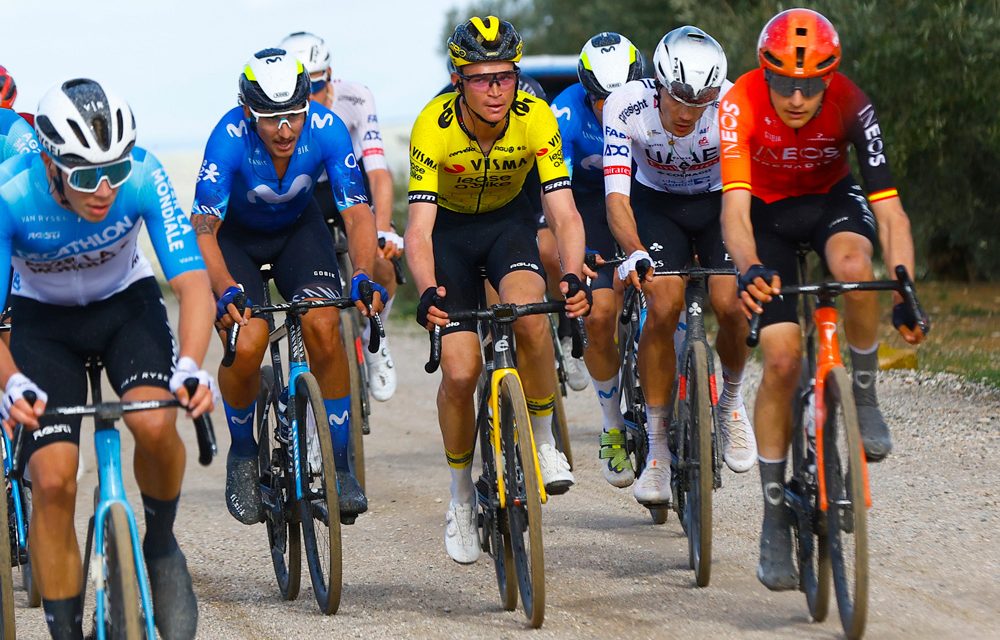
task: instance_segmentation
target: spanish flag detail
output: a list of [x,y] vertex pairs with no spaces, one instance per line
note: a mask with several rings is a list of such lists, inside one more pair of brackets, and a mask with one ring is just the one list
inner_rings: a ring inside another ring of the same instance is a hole
[[873,203],[889,198],[898,197],[898,191],[894,188],[886,189],[868,195],[869,201]]

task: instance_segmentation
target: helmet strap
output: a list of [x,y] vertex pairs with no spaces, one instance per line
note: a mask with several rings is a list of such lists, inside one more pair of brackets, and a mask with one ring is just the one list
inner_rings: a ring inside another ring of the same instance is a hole
[[61,170],[55,167],[55,174],[51,179],[55,193],[58,195],[60,204],[65,207],[72,209],[72,207],[65,195],[64,179]]
[[468,111],[476,117],[480,121],[484,123],[491,128],[495,128],[506,121],[509,115],[510,109],[509,107],[508,110],[500,120],[493,122],[488,120],[473,109],[472,108],[465,97],[464,92],[462,87],[459,87],[459,93],[462,98],[462,101]]

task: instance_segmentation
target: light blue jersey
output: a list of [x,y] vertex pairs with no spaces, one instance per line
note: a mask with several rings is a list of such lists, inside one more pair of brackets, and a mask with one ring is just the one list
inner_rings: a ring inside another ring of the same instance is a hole
[[19,155],[0,164],[0,300],[0,309],[5,305],[11,263],[14,271],[10,293],[54,305],[81,306],[113,296],[138,280],[153,275],[152,267],[137,245],[139,231],[145,221],[154,250],[168,280],[188,271],[205,268],[187,215],[179,206],[169,178],[157,159],[146,150],[136,147],[131,153],[133,167],[131,176],[119,189],[117,196],[104,221],[91,223],[60,205],[55,194],[51,192],[42,156],[37,154]]
[[14,111],[7,109],[0,109],[0,163],[19,154],[37,154],[41,150],[34,131],[30,124]]

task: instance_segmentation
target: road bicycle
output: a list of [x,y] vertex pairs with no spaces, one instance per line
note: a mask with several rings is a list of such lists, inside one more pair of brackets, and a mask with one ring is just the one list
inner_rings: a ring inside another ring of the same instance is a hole
[[573,468],[572,450],[569,435],[568,421],[564,401],[568,394],[568,388],[567,357],[582,358],[583,348],[579,338],[579,332],[574,331],[571,354],[567,355],[563,349],[558,332],[558,315],[551,313],[548,317],[555,358],[556,382],[556,392],[554,401],[553,422],[553,432],[556,444],[556,449],[564,454],[571,469]]
[[[868,471],[862,443],[850,376],[842,362],[837,334],[838,316],[834,299],[841,294],[857,291],[898,291],[925,335],[930,331],[930,321],[919,305],[912,281],[903,266],[896,266],[896,280],[861,282],[834,282],[781,286],[781,295],[799,295],[806,360],[799,388],[795,394],[792,435],[792,470],[784,488],[784,504],[792,512],[800,590],[805,593],[811,618],[819,623],[827,617],[831,574],[842,627],[848,638],[861,638],[867,619],[869,580],[867,514],[871,501]],[[753,348],[759,340],[760,316],[753,316],[747,344]],[[798,251],[800,281],[806,281],[806,250]]]
[[[449,311],[450,321],[477,320],[482,347],[483,370],[478,385],[476,422],[481,454],[482,472],[476,483],[481,547],[492,556],[502,603],[505,610],[515,610],[519,592],[525,614],[531,627],[538,628],[543,624],[545,603],[544,560],[541,521],[541,506],[548,498],[539,468],[530,419],[520,378],[516,366],[513,324],[519,318],[527,315],[560,313],[565,310],[565,302],[550,301],[523,305],[496,304],[485,309]],[[430,374],[438,369],[441,353],[441,329],[436,325],[430,335],[430,358],[424,369]],[[581,332],[581,345],[586,348],[586,337],[578,318],[575,329]]]
[[[320,386],[308,367],[300,317],[311,309],[326,307],[345,309],[355,306],[350,297],[271,304],[269,288],[265,285],[263,304],[250,307],[253,317],[265,316],[268,326],[271,363],[260,368],[260,387],[255,410],[255,428],[259,450],[260,487],[271,558],[279,589],[284,600],[293,600],[298,597],[301,577],[301,555],[303,539],[315,598],[323,614],[334,614],[339,607],[342,588],[341,524],[353,524],[354,517],[341,514],[332,437]],[[378,315],[371,312],[372,343],[377,349],[384,332]],[[225,360],[232,361],[240,325],[233,325],[227,343]],[[372,285],[364,281],[361,286],[361,294],[371,310]],[[286,339],[289,364],[287,374],[282,363],[280,344]],[[285,312],[283,325],[277,327],[272,315],[278,312]],[[266,285],[271,277],[269,265],[265,265],[260,272]],[[237,309],[246,304],[244,299],[237,301]]]
[[[85,579],[81,599],[86,599],[86,577],[93,579],[95,591],[95,633],[98,640],[110,637],[130,639],[156,638],[154,617],[149,582],[134,512],[127,499],[122,477],[120,435],[114,423],[126,413],[183,406],[175,399],[126,402],[102,402],[100,381],[103,365],[98,358],[90,358],[86,365],[93,404],[87,405],[58,407],[48,406],[42,416],[93,416],[95,423],[94,443],[99,481],[94,497],[94,514],[89,521],[83,572]],[[194,420],[199,448],[199,462],[204,466],[210,464],[217,451],[213,427],[209,416],[205,414]],[[23,452],[24,426],[19,424],[14,430],[11,477],[21,479],[23,472]],[[199,385],[197,379],[191,378],[184,382],[189,394],[193,395]],[[36,399],[32,392],[25,392],[25,399],[32,405]]]

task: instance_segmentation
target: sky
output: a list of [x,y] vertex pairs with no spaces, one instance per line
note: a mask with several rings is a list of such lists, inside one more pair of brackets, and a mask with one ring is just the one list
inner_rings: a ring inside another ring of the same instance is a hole
[[130,103],[137,121],[138,144],[157,152],[200,151],[219,118],[236,103],[238,77],[245,63],[255,51],[275,45],[288,33],[305,30],[323,37],[331,49],[333,76],[366,84],[373,92],[382,126],[409,126],[420,110],[447,81],[443,40],[445,14],[449,8],[468,6],[468,0],[360,0],[101,0],[93,3],[76,0],[5,0],[3,18],[6,27],[0,42],[0,61],[15,78],[18,88],[17,111],[34,111],[40,97],[50,87],[72,77],[89,77],[106,84]]

